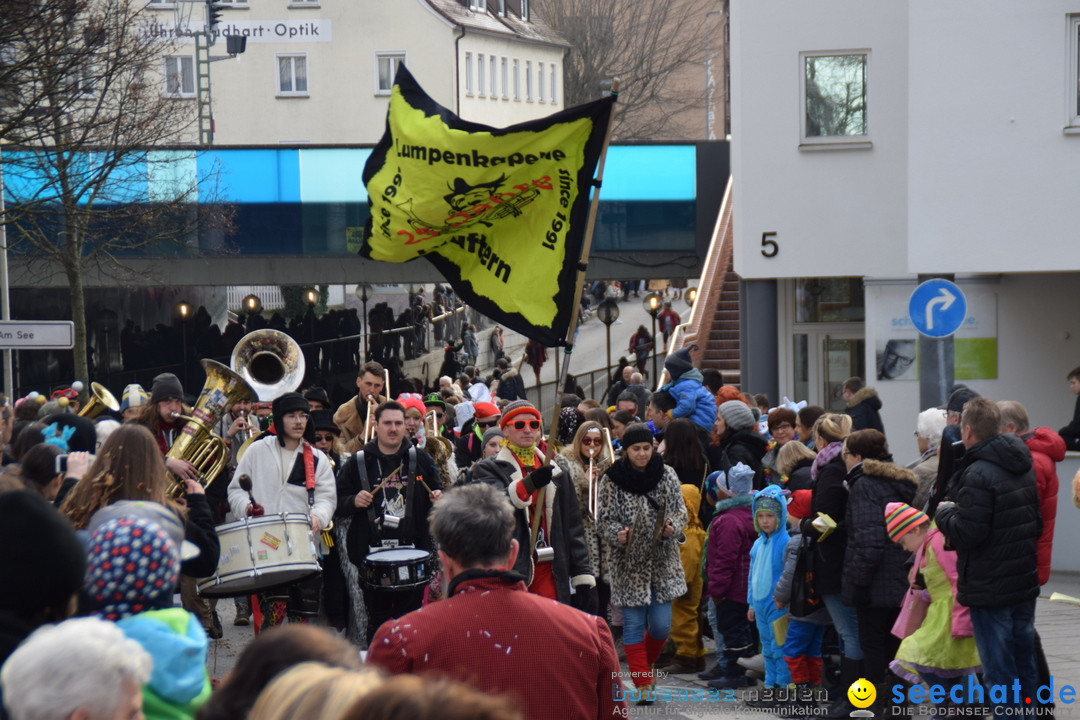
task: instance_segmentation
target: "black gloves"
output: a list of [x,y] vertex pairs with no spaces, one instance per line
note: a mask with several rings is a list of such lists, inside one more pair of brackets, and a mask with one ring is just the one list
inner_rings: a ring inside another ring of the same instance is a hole
[[545,465],[538,468],[528,475],[522,478],[526,489],[530,494],[551,483],[553,473],[553,469],[551,465]]
[[584,612],[594,615],[598,615],[598,595],[595,587],[577,585],[570,599],[570,605],[575,608]]

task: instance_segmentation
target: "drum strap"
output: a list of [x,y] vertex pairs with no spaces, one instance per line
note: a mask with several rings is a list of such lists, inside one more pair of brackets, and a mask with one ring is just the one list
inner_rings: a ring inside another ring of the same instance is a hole
[[[361,450],[354,455],[355,465],[360,490],[371,492],[371,485],[368,476],[364,452]],[[369,525],[373,533],[377,525],[379,511],[375,501],[367,509],[367,514]]]
[[309,507],[313,507],[315,503],[315,491],[316,485],[314,456],[310,443],[304,442],[302,446],[304,471],[305,475],[305,487],[307,491],[308,501]]

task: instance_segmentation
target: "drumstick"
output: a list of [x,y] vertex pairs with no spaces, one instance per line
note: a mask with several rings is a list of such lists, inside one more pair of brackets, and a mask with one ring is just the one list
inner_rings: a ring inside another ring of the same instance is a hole
[[371,492],[372,496],[384,487],[383,486],[393,478],[403,467],[403,463],[389,473],[386,478],[375,487]]

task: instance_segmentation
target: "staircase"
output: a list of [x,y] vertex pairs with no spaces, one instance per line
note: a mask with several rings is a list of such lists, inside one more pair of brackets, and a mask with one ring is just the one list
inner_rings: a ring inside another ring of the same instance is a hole
[[699,368],[717,368],[723,373],[726,384],[739,386],[741,381],[740,344],[739,279],[732,269],[733,228],[731,198],[733,181],[729,178],[698,286],[699,293],[689,320],[683,330],[681,340],[677,340],[680,347],[696,344],[701,347],[695,358]]

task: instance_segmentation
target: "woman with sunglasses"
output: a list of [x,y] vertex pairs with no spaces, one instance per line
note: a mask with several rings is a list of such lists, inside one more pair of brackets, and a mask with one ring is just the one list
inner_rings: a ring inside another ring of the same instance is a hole
[[624,647],[633,682],[641,692],[640,704],[648,704],[654,699],[651,667],[661,652],[670,630],[673,600],[688,592],[679,551],[679,539],[688,519],[678,477],[653,450],[653,435],[643,423],[629,425],[623,435],[624,455],[607,470],[600,487],[598,527],[603,539],[613,551],[610,568],[611,602],[622,608]]
[[600,424],[594,421],[586,421],[579,426],[571,443],[553,460],[572,481],[581,513],[585,541],[588,552],[589,563],[597,580],[598,611],[602,618],[606,616],[610,592],[607,567],[610,561],[610,549],[602,543],[596,529],[595,508],[600,479],[613,461]]
[[352,454],[344,452],[344,445],[340,438],[341,431],[333,422],[331,411],[325,410],[315,410],[310,413],[310,420],[314,429],[314,447],[322,451],[330,459],[334,472]]
[[531,592],[569,604],[588,612],[595,612],[597,602],[593,569],[589,562],[581,511],[572,481],[557,463],[544,465],[544,453],[540,443],[542,427],[540,412],[529,401],[519,400],[506,405],[500,423],[506,440],[496,456],[477,462],[472,469],[473,482],[485,482],[506,491],[515,510],[516,527],[514,536],[521,549],[513,570],[524,576]]

